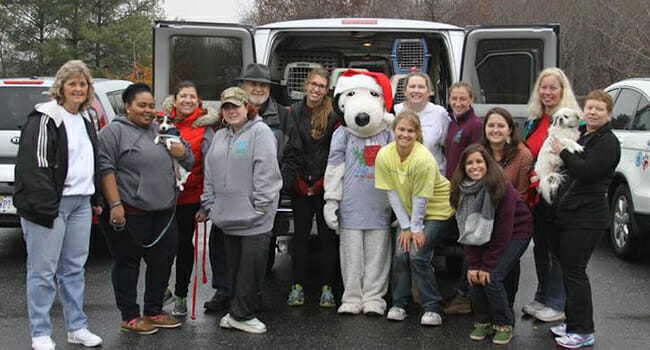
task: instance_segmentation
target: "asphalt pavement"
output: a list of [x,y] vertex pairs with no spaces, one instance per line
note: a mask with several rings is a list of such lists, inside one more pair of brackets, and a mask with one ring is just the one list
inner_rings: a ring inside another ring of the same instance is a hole
[[[196,319],[192,321],[188,315],[180,329],[163,330],[153,335],[136,335],[119,331],[120,316],[115,303],[110,277],[111,259],[102,244],[95,244],[86,268],[85,310],[89,320],[89,329],[103,337],[103,349],[221,349],[225,348],[266,349],[396,349],[551,349],[556,347],[546,325],[521,316],[521,307],[532,299],[536,283],[531,246],[522,258],[522,275],[515,306],[516,312],[515,336],[508,346],[496,346],[487,341],[477,342],[469,340],[473,322],[472,316],[445,316],[441,327],[423,327],[419,325],[420,309],[409,310],[409,316],[404,322],[390,322],[384,318],[360,316],[338,316],[334,309],[319,309],[318,304],[318,282],[315,277],[306,283],[307,305],[303,307],[290,307],[286,305],[290,267],[290,256],[282,253],[277,255],[274,268],[266,283],[263,310],[260,319],[267,324],[268,334],[251,335],[239,331],[220,329],[218,323],[221,314],[204,314],[203,303],[214,294],[209,284],[199,284],[197,295]],[[596,349],[650,349],[650,259],[632,263],[621,261],[614,256],[607,242],[603,240],[595,252],[589,267],[594,302],[596,330]],[[25,250],[21,231],[17,229],[0,229],[0,349],[31,349],[25,297]],[[80,345],[67,344],[61,306],[57,299],[50,314],[54,325],[53,337],[58,349],[83,349]],[[451,295],[456,279],[441,272],[439,277],[444,296]],[[140,295],[142,301],[143,273],[140,274]],[[210,278],[209,263],[205,274]],[[199,283],[203,274],[199,269]]]

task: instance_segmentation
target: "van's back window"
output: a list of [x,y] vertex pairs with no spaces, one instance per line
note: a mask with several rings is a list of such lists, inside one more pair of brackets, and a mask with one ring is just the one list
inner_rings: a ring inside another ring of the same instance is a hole
[[196,84],[199,95],[203,100],[218,100],[221,93],[226,88],[237,85],[237,81],[243,65],[241,40],[236,38],[181,36],[176,35],[171,38],[171,61],[169,75],[170,79],[169,84],[171,90],[179,82],[183,80],[191,80]]
[[0,130],[16,130],[21,128],[28,114],[33,111],[36,104],[48,101],[48,87],[21,87],[13,86],[0,88],[0,106],[4,106],[3,110],[0,110]]

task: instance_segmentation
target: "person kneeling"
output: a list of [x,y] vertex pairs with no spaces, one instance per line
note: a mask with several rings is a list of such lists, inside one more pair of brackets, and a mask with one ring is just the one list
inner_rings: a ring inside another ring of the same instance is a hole
[[475,317],[474,329],[469,338],[479,341],[493,334],[493,344],[508,344],[513,336],[514,318],[512,310],[509,306],[506,290],[503,283],[504,278],[517,263],[529,244],[532,232],[532,217],[529,210],[512,185],[507,181],[503,172],[484,147],[476,143],[467,147],[462,154],[453,178],[450,199],[451,205],[457,210],[456,215],[459,231],[459,243],[463,244],[469,264],[467,278],[471,286],[470,291]]

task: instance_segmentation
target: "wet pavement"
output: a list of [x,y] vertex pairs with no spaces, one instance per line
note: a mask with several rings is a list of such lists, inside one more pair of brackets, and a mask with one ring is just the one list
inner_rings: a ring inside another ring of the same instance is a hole
[[[251,335],[238,331],[219,329],[218,324],[220,314],[205,314],[202,304],[214,294],[209,284],[199,284],[197,295],[196,320],[191,320],[189,315],[180,329],[163,330],[153,335],[136,335],[119,331],[120,315],[115,305],[110,278],[111,261],[102,244],[93,244],[93,250],[87,265],[86,278],[85,310],[89,319],[89,329],[103,337],[105,349],[185,349],[260,348],[265,349],[288,348],[318,349],[323,348],[390,349],[394,348],[461,349],[551,349],[556,347],[546,325],[521,316],[521,307],[532,298],[536,284],[531,247],[522,258],[522,276],[515,306],[517,323],[513,340],[508,346],[495,346],[488,342],[473,342],[468,338],[473,322],[471,316],[446,316],[441,327],[426,328],[419,325],[420,310],[410,310],[409,317],[403,322],[390,322],[383,318],[360,316],[338,316],[334,309],[326,310],[318,308],[318,280],[306,282],[307,305],[303,307],[289,307],[285,305],[290,267],[290,257],[286,254],[278,253],[272,274],[267,280],[264,297],[264,309],[260,317],[267,325],[269,332],[262,335]],[[616,258],[604,240],[598,247],[590,264],[589,271],[593,289],[597,335],[595,349],[650,349],[650,259],[641,262],[627,263]],[[30,344],[25,293],[25,250],[20,229],[0,229],[0,296],[0,349],[30,349]],[[51,312],[54,328],[53,338],[57,344],[57,349],[83,349],[78,345],[67,344],[60,303],[57,299]],[[445,295],[450,295],[455,283],[454,278],[441,274],[439,278]],[[206,266],[208,279],[212,275]],[[202,274],[199,269],[199,283]]]

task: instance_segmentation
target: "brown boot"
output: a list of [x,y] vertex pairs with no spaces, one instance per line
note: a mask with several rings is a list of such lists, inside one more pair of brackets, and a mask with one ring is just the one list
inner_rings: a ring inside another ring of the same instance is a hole
[[472,312],[471,301],[469,297],[465,297],[457,293],[445,306],[444,313],[448,315],[457,314],[468,314]]
[[147,321],[155,328],[176,328],[181,326],[182,322],[176,319],[165,313],[160,314],[155,316],[146,316]]
[[157,333],[158,329],[152,326],[150,322],[143,318],[139,317],[133,319],[129,321],[122,321],[120,327],[120,331],[131,332],[138,334],[144,334],[142,335]]

